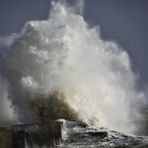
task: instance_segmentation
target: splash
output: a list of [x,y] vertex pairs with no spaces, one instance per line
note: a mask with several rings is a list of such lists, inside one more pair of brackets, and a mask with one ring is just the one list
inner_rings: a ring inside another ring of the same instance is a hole
[[27,22],[23,30],[5,50],[1,50],[1,63],[2,75],[9,83],[9,92],[11,95],[10,101],[18,108],[15,112],[21,121],[29,120],[33,118],[29,104],[31,99],[39,95],[43,95],[47,96],[55,92],[64,93],[64,102],[68,104],[68,106],[78,114],[78,118],[96,126],[104,126],[109,128],[126,132],[133,132],[136,128],[132,121],[140,117],[138,111],[142,100],[146,97],[144,91],[139,91],[137,87],[137,77],[132,71],[130,60],[128,54],[123,50],[114,42],[102,40],[98,26],[91,28],[77,10],[82,11],[79,7],[84,5],[81,3],[73,8],[64,2],[52,2],[52,8],[48,20],[42,21],[33,21]]
[[8,84],[5,79],[0,76],[0,112],[1,110],[0,115],[0,120],[1,124],[6,126],[7,125],[13,123],[18,123],[18,117],[19,116],[15,115],[15,111],[14,110],[15,106],[13,106],[9,97],[8,90]]

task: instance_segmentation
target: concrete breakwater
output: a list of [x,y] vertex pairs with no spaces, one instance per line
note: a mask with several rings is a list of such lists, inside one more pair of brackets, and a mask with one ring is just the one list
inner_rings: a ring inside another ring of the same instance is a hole
[[47,123],[37,123],[22,125],[17,125],[9,127],[1,127],[0,130],[0,148],[27,148],[40,147],[45,146],[49,148],[52,147],[54,147],[54,145],[59,144],[61,140],[61,123],[55,121],[51,121]]

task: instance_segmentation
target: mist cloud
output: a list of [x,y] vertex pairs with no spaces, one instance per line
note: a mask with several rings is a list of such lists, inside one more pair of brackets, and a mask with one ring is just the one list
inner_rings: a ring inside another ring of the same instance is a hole
[[[1,115],[0,120],[2,124],[5,119],[5,116],[12,121],[17,120],[23,121],[33,119],[29,105],[30,98],[40,95],[48,95],[58,91],[63,93],[65,97],[65,101],[74,111],[78,113],[78,118],[85,121],[90,124],[93,123],[97,126],[102,126],[126,132],[132,132],[136,129],[134,123],[128,121],[134,120],[140,117],[139,110],[141,103],[145,98],[145,92],[138,89],[137,84],[137,76],[133,73],[128,53],[123,50],[114,42],[102,40],[98,26],[91,28],[83,18],[82,13],[83,2],[81,2],[74,7],[72,7],[65,3],[57,2],[53,2],[49,17],[49,19],[44,21],[31,21],[27,23],[18,37],[8,42],[8,46],[3,47],[3,51],[1,48],[1,70],[2,76],[1,81],[3,84],[3,78],[8,81],[9,85],[9,89],[4,85],[0,85],[1,99]],[[10,94],[11,98],[7,98]],[[14,109],[16,106],[17,110]]]

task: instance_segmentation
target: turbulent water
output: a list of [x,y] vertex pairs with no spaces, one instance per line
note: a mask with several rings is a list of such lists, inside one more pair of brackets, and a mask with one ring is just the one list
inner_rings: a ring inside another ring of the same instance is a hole
[[122,133],[111,130],[105,129],[104,128],[98,129],[92,128],[81,122],[73,121],[60,120],[60,122],[63,122],[63,131],[62,129],[63,138],[62,136],[63,142],[59,145],[58,145],[54,147],[61,148],[89,148],[93,147],[98,148],[104,148],[108,147],[119,148],[132,148],[130,147],[139,148],[147,148],[148,146],[148,137],[142,137],[126,135]]
[[[80,3],[72,7],[64,2],[53,2],[51,11],[47,20],[41,21],[33,21],[27,22],[20,34],[14,34],[9,37],[0,39],[0,71],[1,75],[0,80],[0,120],[1,124],[10,123],[28,122],[34,120],[34,116],[31,111],[30,101],[40,95],[47,96],[56,92],[64,94],[64,101],[73,111],[77,113],[77,118],[91,125],[98,127],[102,126],[107,128],[130,133],[134,132],[138,127],[135,126],[134,121],[141,118],[139,111],[140,107],[145,100],[145,92],[139,90],[137,81],[138,77],[133,73],[132,68],[128,54],[123,50],[114,42],[101,39],[100,30],[98,26],[90,27],[81,14],[83,3]],[[124,135],[114,132],[110,132],[110,139],[122,141],[127,140]],[[112,144],[106,138],[103,143]],[[84,136],[84,140],[82,137],[82,143],[86,140]],[[99,140],[94,142],[99,145]]]

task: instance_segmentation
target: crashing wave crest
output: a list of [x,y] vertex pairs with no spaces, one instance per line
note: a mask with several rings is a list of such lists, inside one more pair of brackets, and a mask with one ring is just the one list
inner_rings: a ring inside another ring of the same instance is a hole
[[34,116],[31,112],[30,100],[34,100],[37,96],[41,95],[46,97],[56,92],[64,94],[64,102],[76,113],[78,118],[90,124],[94,124],[96,126],[102,126],[126,132],[132,132],[135,128],[134,123],[128,121],[136,119],[140,117],[138,110],[142,101],[144,100],[145,96],[143,91],[138,90],[137,85],[137,76],[132,72],[130,60],[128,54],[123,50],[114,42],[101,40],[101,37],[98,26],[90,27],[81,15],[76,13],[75,9],[67,4],[59,2],[52,2],[52,9],[50,12],[49,19],[44,21],[31,21],[26,24],[22,31],[6,49],[1,51],[1,75],[9,82],[9,88],[6,89],[10,97],[12,104],[11,108],[21,122],[24,122],[29,120],[33,120]]

